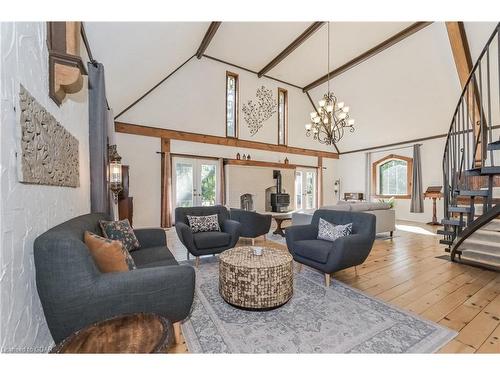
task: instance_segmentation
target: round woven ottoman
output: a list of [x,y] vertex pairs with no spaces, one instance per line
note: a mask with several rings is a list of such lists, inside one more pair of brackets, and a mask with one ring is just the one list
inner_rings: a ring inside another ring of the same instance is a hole
[[262,255],[254,255],[253,248],[249,246],[232,248],[221,254],[219,258],[219,291],[225,301],[236,307],[253,310],[269,310],[283,305],[293,296],[293,257],[286,251],[268,248],[262,248]]

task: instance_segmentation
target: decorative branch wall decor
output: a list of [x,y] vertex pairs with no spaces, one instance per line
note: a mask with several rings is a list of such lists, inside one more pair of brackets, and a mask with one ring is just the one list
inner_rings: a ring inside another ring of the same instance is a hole
[[20,89],[20,120],[21,142],[21,151],[18,155],[19,177],[20,182],[34,184],[79,187],[79,144],[77,139],[72,135],[42,106],[36,100],[21,84]]
[[257,104],[250,100],[242,107],[243,116],[252,136],[256,134],[263,125],[263,123],[269,119],[276,112],[277,106],[277,100],[273,96],[272,90],[267,89],[262,85],[257,91],[256,95],[257,99]]

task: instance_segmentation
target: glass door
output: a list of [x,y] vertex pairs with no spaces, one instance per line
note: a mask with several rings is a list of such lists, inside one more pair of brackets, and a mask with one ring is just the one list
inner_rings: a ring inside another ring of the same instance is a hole
[[316,208],[316,197],[317,193],[316,182],[317,184],[316,173],[317,173],[315,169],[297,169],[295,177],[295,190],[296,194],[295,199],[296,209],[307,209]]
[[218,161],[207,159],[172,157],[172,162],[173,167],[172,176],[172,192],[175,202],[175,207],[209,206],[218,204],[219,181],[218,176]]

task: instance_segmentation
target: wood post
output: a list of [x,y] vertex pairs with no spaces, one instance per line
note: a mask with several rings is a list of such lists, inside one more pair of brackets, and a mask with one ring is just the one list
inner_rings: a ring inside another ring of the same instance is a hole
[[167,228],[172,226],[171,217],[171,192],[172,188],[171,171],[171,164],[170,139],[166,138],[161,138],[161,227]]
[[317,208],[320,208],[323,204],[323,160],[322,156],[318,156],[318,162],[317,183]]

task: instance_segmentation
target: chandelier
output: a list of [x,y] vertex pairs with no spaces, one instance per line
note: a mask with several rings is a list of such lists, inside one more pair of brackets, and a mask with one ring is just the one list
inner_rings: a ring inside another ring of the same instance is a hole
[[349,112],[350,108],[343,103],[338,101],[334,93],[330,91],[330,24],[328,21],[328,71],[327,75],[328,81],[328,87],[327,92],[319,102],[319,108],[310,114],[311,122],[305,125],[306,137],[313,135],[313,139],[318,141],[323,144],[331,145],[336,143],[342,139],[346,130],[354,132],[354,126],[355,120],[349,117]]

